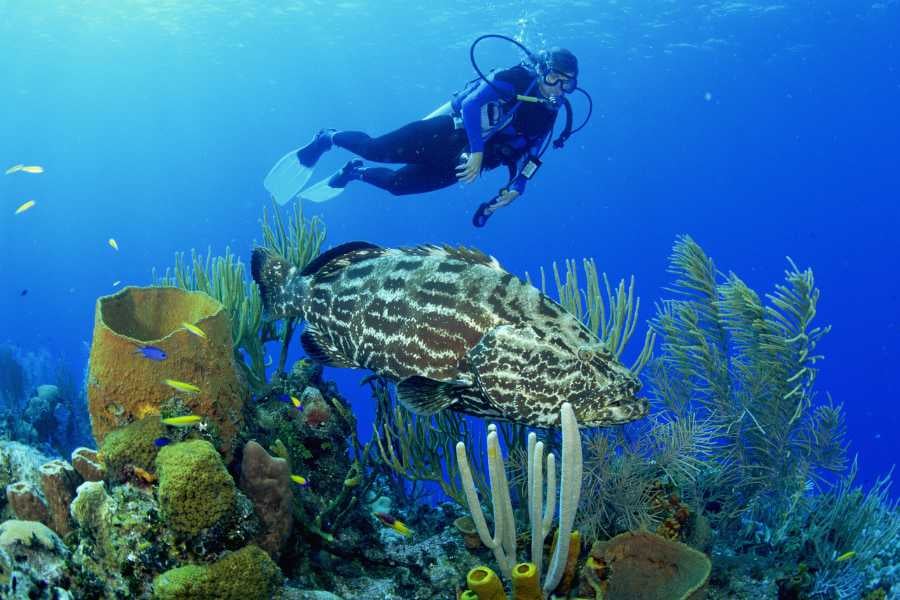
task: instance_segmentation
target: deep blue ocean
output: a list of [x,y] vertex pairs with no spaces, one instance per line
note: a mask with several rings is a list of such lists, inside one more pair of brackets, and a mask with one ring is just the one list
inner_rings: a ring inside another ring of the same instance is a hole
[[[45,173],[0,176],[0,339],[26,351],[49,350],[81,377],[88,357],[96,299],[125,285],[148,285],[153,266],[165,270],[179,251],[231,248],[248,262],[264,207],[272,205],[261,181],[275,160],[325,126],[381,134],[429,113],[474,76],[468,54],[471,41],[485,32],[514,36],[536,51],[559,44],[580,57],[579,83],[594,96],[594,117],[562,150],[550,150],[525,195],[493,216],[484,230],[471,226],[472,212],[506,183],[505,171],[487,173],[477,182],[426,195],[397,198],[365,185],[353,185],[330,203],[305,205],[306,216],[320,215],[329,228],[326,246],[362,239],[387,246],[441,243],[472,245],[496,256],[507,269],[522,276],[568,258],[591,257],[613,279],[635,275],[643,319],[652,318],[654,302],[668,296],[667,258],[677,235],[687,233],[697,240],[723,272],[733,271],[762,293],[781,281],[789,257],[813,271],[822,293],[816,322],[834,326],[822,343],[818,389],[846,407],[851,453],[859,452],[861,481],[868,483],[895,464],[900,446],[900,242],[900,3],[896,0],[650,2],[646,1],[447,2],[109,1],[69,3],[0,1],[0,166],[41,165]],[[360,371],[329,370],[364,418],[373,410]],[[513,66],[522,56],[510,45],[491,41],[478,48],[485,69]],[[343,164],[350,154],[336,149],[321,160],[314,180]],[[587,106],[574,95],[576,125]],[[16,216],[15,208],[30,199],[34,208]]]

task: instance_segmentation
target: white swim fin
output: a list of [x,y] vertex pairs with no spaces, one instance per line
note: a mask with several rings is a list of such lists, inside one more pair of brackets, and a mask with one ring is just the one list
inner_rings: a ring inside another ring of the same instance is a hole
[[300,148],[296,148],[284,156],[273,166],[264,179],[264,186],[279,205],[284,205],[298,195],[312,176],[314,167],[307,167],[301,164],[297,154]]
[[300,193],[300,197],[308,201],[319,203],[328,201],[336,197],[342,193],[349,182],[360,178],[362,173],[363,161],[355,159],[350,161],[343,167],[328,177],[316,183],[305,189]]

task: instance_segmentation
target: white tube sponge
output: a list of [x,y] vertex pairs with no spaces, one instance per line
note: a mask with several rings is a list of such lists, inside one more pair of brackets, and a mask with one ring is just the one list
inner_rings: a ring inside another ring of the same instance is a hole
[[488,463],[495,522],[495,538],[500,541],[506,562],[500,566],[505,576],[510,579],[512,570],[516,562],[516,527],[504,462],[495,425],[491,424],[488,428],[487,445]]
[[559,524],[557,541],[544,584],[543,589],[546,594],[550,594],[558,585],[564,573],[569,552],[570,539],[580,498],[582,478],[582,456],[580,432],[571,404],[563,403],[561,411],[562,445],[561,489],[559,503]]
[[543,455],[544,445],[542,441],[531,445],[531,436],[536,435],[532,432],[529,436],[529,447],[533,446],[532,453],[529,457],[529,463],[530,469],[528,475],[530,506],[529,518],[531,525],[531,562],[535,564],[538,580],[541,575],[543,552],[543,544],[545,536],[543,532],[541,511],[543,507]]
[[458,442],[456,446],[457,463],[459,467],[462,485],[473,521],[480,539],[484,545],[493,551],[496,560],[502,571],[507,563],[507,559],[503,551],[501,540],[503,522],[495,513],[494,517],[495,533],[493,537],[490,535],[480,503],[470,468],[464,442]]

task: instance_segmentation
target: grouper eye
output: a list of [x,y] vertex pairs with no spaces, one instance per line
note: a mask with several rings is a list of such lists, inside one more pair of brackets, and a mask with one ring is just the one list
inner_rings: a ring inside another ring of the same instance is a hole
[[596,358],[599,358],[607,360],[613,357],[602,342],[591,344],[586,344],[579,347],[577,351],[577,356],[580,361],[585,362],[590,362]]

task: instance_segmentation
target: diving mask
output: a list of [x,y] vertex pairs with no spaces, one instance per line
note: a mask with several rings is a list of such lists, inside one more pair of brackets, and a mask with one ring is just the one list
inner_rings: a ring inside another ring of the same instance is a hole
[[577,77],[569,77],[555,71],[551,71],[543,76],[543,83],[548,86],[551,87],[561,86],[562,91],[566,93],[573,93],[577,87]]

